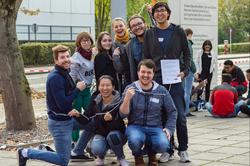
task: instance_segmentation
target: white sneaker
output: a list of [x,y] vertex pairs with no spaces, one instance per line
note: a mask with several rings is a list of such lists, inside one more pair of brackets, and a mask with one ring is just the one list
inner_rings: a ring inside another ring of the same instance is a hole
[[243,113],[240,111],[238,115],[242,118],[250,117],[246,114],[244,113]]
[[96,163],[96,166],[103,166],[104,164],[104,159],[100,159],[98,156]]
[[160,163],[164,163],[170,161],[174,159],[174,156],[169,154],[168,152],[166,152],[162,153],[163,154],[159,157],[161,158],[158,158],[158,160]]
[[129,163],[125,160],[127,159],[123,158],[119,160],[120,165],[123,166],[129,166]]
[[180,161],[185,163],[186,162],[191,162],[191,160],[187,152],[188,151],[179,151],[178,154],[180,157]]

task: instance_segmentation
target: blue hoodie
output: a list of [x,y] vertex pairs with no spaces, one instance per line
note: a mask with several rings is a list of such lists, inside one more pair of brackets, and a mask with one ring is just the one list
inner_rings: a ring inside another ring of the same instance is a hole
[[[171,135],[174,133],[176,124],[177,114],[177,110],[171,96],[170,95],[166,88],[153,81],[153,87],[152,91],[149,95],[145,95],[140,85],[139,86],[139,81],[136,81],[131,84],[127,86],[124,92],[126,92],[128,88],[133,87],[135,88],[135,94],[131,100],[130,99],[130,104],[129,108],[130,112],[127,114],[123,114],[120,110],[120,115],[123,119],[124,118],[128,117],[128,125],[133,125],[148,126],[153,127],[162,126],[162,120],[161,116],[163,108],[165,108],[166,113],[167,117],[167,121],[165,125],[165,128],[169,131]],[[125,96],[125,94],[123,94],[121,103],[123,103]]]

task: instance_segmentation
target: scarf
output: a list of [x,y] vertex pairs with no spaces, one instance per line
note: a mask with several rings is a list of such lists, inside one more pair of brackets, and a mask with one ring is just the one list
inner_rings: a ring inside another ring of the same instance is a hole
[[82,56],[84,58],[88,60],[91,60],[92,58],[92,48],[91,48],[88,50],[86,50],[81,47],[82,48],[77,48],[77,52],[79,52]]
[[67,96],[71,95],[76,86],[72,78],[69,74],[70,73],[70,69],[66,70],[62,69],[61,67],[56,64],[55,66],[55,70],[57,70],[64,78],[67,84],[67,89],[65,91],[65,95]]
[[126,34],[122,37],[117,37],[119,36],[115,35],[115,40],[116,40],[123,43],[127,43],[128,42],[130,37],[129,32],[126,28],[125,33]]

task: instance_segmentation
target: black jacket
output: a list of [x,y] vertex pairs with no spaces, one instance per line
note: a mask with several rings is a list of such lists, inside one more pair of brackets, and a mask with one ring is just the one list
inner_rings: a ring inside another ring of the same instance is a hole
[[[120,117],[119,112],[120,102],[121,98],[119,92],[114,90],[113,93],[114,97],[110,104],[102,111],[102,97],[100,93],[99,93],[95,99],[93,98],[91,98],[91,100],[87,108],[84,113],[85,116],[90,117],[96,114],[97,113],[105,113],[115,108],[112,112],[110,112],[112,116],[112,120],[110,121],[105,121],[104,119],[104,115],[106,114],[100,115],[98,115],[94,117],[95,125],[96,127],[94,131],[95,134],[98,134],[103,136],[106,137],[109,132],[112,131],[117,130],[123,133],[125,133],[125,125],[123,119]],[[88,123],[92,120],[91,119],[89,120],[82,115],[79,116],[81,117],[74,117],[76,121],[83,125],[89,124]]]
[[[143,46],[143,52],[142,50],[143,55],[143,59],[150,59],[154,60],[156,67],[155,73],[155,77],[160,77],[162,76],[161,71],[161,65],[160,60],[165,59],[179,59],[180,67],[180,72],[183,72],[186,76],[189,74],[191,61],[191,55],[185,31],[178,25],[172,25],[175,27],[167,50],[166,53],[164,53],[158,40],[158,38],[155,26],[150,29],[147,30],[144,35]],[[183,53],[183,64],[180,59],[180,58],[182,51]]]
[[[232,70],[230,74],[231,74],[232,78],[232,83],[230,85],[234,87],[234,86],[241,85],[245,85],[243,86],[247,87],[247,83],[248,84],[245,78],[243,71],[239,67],[234,65]],[[223,69],[222,74],[227,72]]]
[[95,64],[94,66],[96,82],[98,82],[99,78],[104,75],[109,75],[114,79],[115,83],[115,90],[118,90],[118,83],[117,79],[116,72],[113,65],[113,61],[105,56],[103,55],[105,54],[99,53],[95,56],[94,62]]

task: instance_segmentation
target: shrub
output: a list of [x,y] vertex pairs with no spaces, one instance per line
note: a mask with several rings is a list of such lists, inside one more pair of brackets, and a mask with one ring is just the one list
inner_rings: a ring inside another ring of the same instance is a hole
[[[231,53],[250,53],[250,44],[249,42],[247,43],[233,43],[232,46],[232,51]],[[218,53],[220,54],[224,54],[225,50],[225,46],[218,46]],[[228,50],[228,53],[230,53],[230,49],[230,45],[227,46]]]

